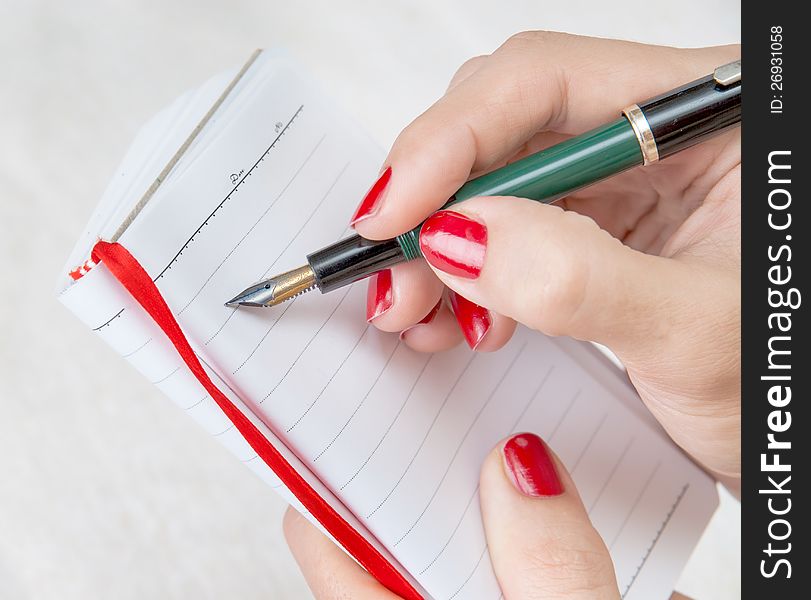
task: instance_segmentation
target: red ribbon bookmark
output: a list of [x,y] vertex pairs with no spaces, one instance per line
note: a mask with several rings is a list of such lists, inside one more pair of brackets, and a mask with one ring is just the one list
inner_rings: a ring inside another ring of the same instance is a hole
[[385,587],[407,600],[423,600],[421,596],[399,571],[367,540],[360,534],[325,501],[260,432],[256,427],[213,383],[203,368],[166,303],[152,279],[135,258],[121,244],[97,241],[92,253],[93,262],[103,262],[112,274],[146,311],[167,336],[177,350],[183,361],[252,448],[328,532],[371,574]]

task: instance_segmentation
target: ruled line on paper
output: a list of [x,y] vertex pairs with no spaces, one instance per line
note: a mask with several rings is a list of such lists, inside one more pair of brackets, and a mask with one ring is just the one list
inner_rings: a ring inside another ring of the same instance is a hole
[[336,176],[332,183],[304,222],[280,253],[278,257],[267,267],[263,273],[258,279],[262,279],[266,277],[276,265],[278,261],[290,247],[299,237],[312,219],[318,212],[328,198],[351,164],[351,161],[345,163]]
[[516,433],[518,430],[518,426],[530,408],[534,403],[554,370],[555,365],[551,365],[539,384],[538,385],[523,409],[519,414],[514,424],[509,433]]
[[622,463],[627,453],[633,444],[636,438],[632,436],[629,439],[619,457],[615,462],[606,479],[603,483],[595,499],[588,508],[588,513],[591,514],[591,513],[598,503],[606,489],[612,480],[618,469]]
[[303,419],[309,414],[312,409],[319,401],[326,390],[351,356],[352,356],[372,326],[371,324],[367,324],[363,331],[348,354],[344,358],[317,395],[313,401],[295,421],[291,426],[286,429],[286,433],[289,433],[300,424]]
[[394,544],[396,548],[411,532],[420,521],[432,504],[452,468],[456,461],[460,451],[484,412],[523,353],[527,346],[527,342],[525,342],[516,353],[491,391],[474,417],[452,455],[444,472],[440,480],[435,487],[433,492],[426,503],[423,509],[414,521]]
[[619,538],[627,525],[632,515],[639,504],[644,494],[647,490],[656,474],[661,466],[663,460],[659,459],[655,464],[645,483],[632,504],[623,520],[619,529],[613,538],[609,545],[609,551],[613,548]]
[[[284,374],[265,395],[259,402],[260,405],[265,402],[286,379],[299,360],[303,357],[307,350],[323,329],[330,321],[333,316],[344,302],[351,290],[353,286],[348,286],[343,295],[331,312],[312,335],[303,348],[292,362]],[[271,327],[251,354],[256,351],[272,328]]]
[[136,354],[145,347],[153,340],[150,336],[146,341],[142,343],[136,348],[128,353],[122,355],[122,358],[128,359]]
[[223,330],[230,320],[237,314],[238,310],[236,307],[233,307],[229,315],[228,316],[219,327],[204,343],[205,346],[209,345]]
[[166,375],[159,379],[151,382],[154,385],[159,385],[161,384],[180,371],[182,365],[178,365],[176,368],[171,371]]
[[184,408],[185,411],[188,411],[196,407],[206,400],[209,396],[210,395],[206,394],[204,396],[189,406]]
[[478,498],[479,494],[480,486],[476,485],[475,489],[466,504],[464,509],[461,514],[448,539],[431,560],[419,573],[421,575],[428,571],[436,562],[448,547],[459,529],[465,517],[473,504],[474,499]]
[[603,415],[600,421],[595,429],[587,439],[588,440],[569,470],[570,474],[574,474],[581,461],[588,451],[594,441],[594,440],[604,425],[609,414],[606,411]]
[[324,448],[313,458],[313,462],[318,461],[334,444],[342,434],[364,404],[372,392],[376,387],[381,377],[385,372],[391,362],[394,355],[401,345],[403,341],[399,340],[394,346],[382,368],[379,371],[371,386],[345,422]]
[[548,443],[552,441],[571,410],[577,401],[581,393],[579,388],[574,394],[571,399],[567,407],[548,436],[546,436],[547,442]]
[[234,424],[233,423],[229,423],[229,424],[226,428],[219,432],[214,434],[210,434],[214,437],[218,437],[233,429],[234,428]]
[[460,587],[450,596],[449,596],[448,600],[452,600],[462,591],[472,578],[473,576],[478,570],[488,550],[487,543],[481,553],[472,570],[466,579],[462,583]]
[[420,371],[410,387],[409,391],[394,417],[385,430],[375,446],[370,453],[348,480],[340,486],[340,490],[344,490],[361,472],[366,466],[384,442],[402,413],[405,407],[411,398],[416,387],[426,370],[429,364],[435,355],[431,354],[426,359]]
[[449,391],[445,396],[434,416],[430,426],[425,433],[420,443],[409,460],[409,462],[392,489],[387,493],[374,510],[372,510],[365,518],[370,519],[386,502],[390,498],[410,469],[429,436],[447,402],[467,371],[478,355],[473,352],[465,366],[456,379],[453,385]]
[[[419,574],[423,574],[435,563],[449,546],[456,534],[470,507],[472,502],[479,494],[480,487],[477,484],[471,497],[468,501],[456,525],[445,543],[431,561]],[[509,429],[510,432],[514,431],[529,408],[535,401],[538,395],[548,380],[550,375],[554,369],[554,365],[549,368],[539,384],[530,395],[529,398]],[[511,364],[508,370],[512,368]]]
[[[232,375],[236,375],[248,362],[262,345],[265,340],[270,334],[285,315],[290,308],[294,305],[296,298],[292,298],[287,304],[270,324],[258,342],[250,351],[244,360],[232,371]],[[266,396],[260,403],[260,404],[268,397]]]
[[347,162],[341,169],[335,177],[335,179],[310,213],[302,224],[278,256],[258,279],[264,279],[273,269],[287,250],[296,241],[307,226],[323,205],[325,200],[327,199],[346,172],[352,162]]
[[690,484],[686,483],[681,489],[675,500],[666,515],[655,535],[651,543],[645,552],[640,563],[637,567],[629,582],[622,593],[621,598],[625,598],[638,577],[641,571],[661,537],[665,529],[670,522],[676,510],[689,489]]

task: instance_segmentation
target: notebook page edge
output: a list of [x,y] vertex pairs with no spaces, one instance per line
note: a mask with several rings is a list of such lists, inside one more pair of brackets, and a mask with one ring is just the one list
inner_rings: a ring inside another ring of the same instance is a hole
[[[58,276],[55,289],[57,296],[69,288],[73,282],[67,274],[88,257],[92,246],[99,237],[112,235],[117,238],[135,217],[125,201],[127,197],[136,204],[145,203],[158,188],[157,184],[168,178],[199,139],[205,135],[208,123],[217,112],[227,104],[228,98],[238,87],[241,82],[250,78],[250,68],[261,55],[274,57],[283,56],[284,52],[256,50],[242,68],[233,75],[226,71],[211,77],[196,87],[185,91],[172,102],[147,120],[141,127],[126,151],[113,176],[91,214],[81,236],[76,242]],[[219,88],[214,99],[204,93],[211,87]],[[220,85],[219,80],[227,78],[227,85]],[[154,169],[160,169],[156,176]],[[110,223],[116,228],[111,230]]]

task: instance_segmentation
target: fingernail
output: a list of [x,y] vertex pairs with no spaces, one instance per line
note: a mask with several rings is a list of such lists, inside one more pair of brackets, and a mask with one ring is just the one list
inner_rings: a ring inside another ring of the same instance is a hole
[[367,322],[371,322],[376,318],[380,316],[390,309],[393,304],[392,277],[391,271],[387,269],[379,272],[371,278],[368,286],[367,295]]
[[489,310],[472,302],[461,296],[451,291],[449,295],[452,310],[467,342],[470,347],[475,350],[484,338],[491,326],[492,322]]
[[416,324],[401,331],[399,337],[402,341],[407,333],[407,332],[411,330],[417,326],[423,324],[428,324],[432,322],[436,316],[442,304],[442,300],[440,299],[427,315]]
[[392,170],[389,165],[383,172],[366,194],[356,210],[350,222],[350,226],[354,226],[355,224],[372,216],[377,212],[391,177]]
[[544,443],[537,435],[529,433],[522,433],[514,436],[507,441],[502,450],[507,473],[514,487],[523,494],[532,497],[557,496],[563,492],[563,487],[557,474],[554,463]]
[[486,226],[462,214],[452,211],[439,211],[427,219],[423,224],[420,235],[420,247],[425,258],[433,266],[449,274],[470,279],[478,278],[484,263],[487,238]]

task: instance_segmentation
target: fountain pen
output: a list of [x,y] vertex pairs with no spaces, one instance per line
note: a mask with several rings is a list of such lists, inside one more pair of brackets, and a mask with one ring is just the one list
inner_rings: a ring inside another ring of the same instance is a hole
[[[475,196],[517,196],[549,204],[572,192],[637,166],[650,164],[676,153],[740,123],[741,117],[741,60],[717,68],[711,74],[641,103],[626,107],[618,119],[467,182],[449,200],[442,209]],[[273,306],[317,287],[323,293],[330,292],[399,263],[420,257],[419,227],[388,240],[368,240],[355,234],[308,255],[306,265],[272,277],[249,287],[227,302],[227,306]]]

